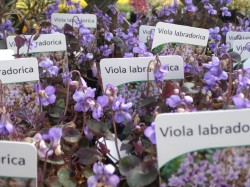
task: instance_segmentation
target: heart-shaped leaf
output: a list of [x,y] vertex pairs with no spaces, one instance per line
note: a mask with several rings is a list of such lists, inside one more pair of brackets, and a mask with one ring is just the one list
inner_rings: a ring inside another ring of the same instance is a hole
[[84,165],[90,165],[94,163],[100,159],[101,159],[101,156],[100,151],[99,153],[96,149],[90,148],[80,148],[77,152],[77,157],[79,158],[79,162]]
[[77,130],[75,128],[67,127],[69,128],[64,128],[63,130],[63,134],[62,136],[64,140],[71,143],[75,143],[78,142],[81,137],[81,133]]
[[15,43],[17,48],[21,48],[25,43],[25,40],[22,36],[18,35],[14,38]]

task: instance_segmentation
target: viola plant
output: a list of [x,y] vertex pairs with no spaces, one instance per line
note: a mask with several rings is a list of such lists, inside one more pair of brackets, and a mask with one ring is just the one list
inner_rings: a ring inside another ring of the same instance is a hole
[[[30,10],[22,19],[29,23],[25,32],[16,36],[15,43],[18,50],[25,46],[29,47],[26,53],[17,53],[16,58],[33,56],[38,59],[40,78],[39,83],[30,83],[1,85],[0,96],[0,136],[1,140],[24,141],[32,143],[36,146],[39,159],[38,166],[38,180],[39,186],[65,186],[69,187],[84,186],[128,186],[132,187],[145,186],[249,186],[249,153],[243,148],[227,148],[219,150],[198,151],[178,158],[172,165],[168,165],[159,172],[157,168],[156,138],[155,131],[155,118],[160,113],[192,112],[208,110],[250,108],[249,88],[250,84],[250,72],[241,59],[240,54],[230,51],[231,47],[226,45],[226,33],[230,31],[250,32],[250,18],[240,15],[234,15],[230,8],[230,0],[213,1],[209,0],[182,0],[180,5],[178,0],[151,12],[150,4],[146,1],[132,1],[135,17],[128,18],[128,13],[120,12],[116,5],[114,0],[107,0],[100,4],[96,4],[97,0],[85,1],[88,5],[84,7],[77,1],[66,0],[50,2],[37,18]],[[151,32],[146,43],[139,40],[139,26],[146,25],[154,26],[159,21],[169,23],[209,29],[209,41],[206,47],[172,43],[164,44],[151,50],[154,32]],[[149,61],[145,76],[153,75],[154,80],[146,80],[142,82],[133,82],[117,86],[110,84],[103,88],[99,62],[104,58],[126,58],[153,57],[154,60]],[[36,53],[30,53],[41,34],[55,34],[62,33],[66,35],[67,51]],[[97,28],[88,28],[84,22],[76,17],[61,29],[51,23],[51,16],[54,13],[82,14],[89,13],[97,15]],[[178,55],[184,60],[184,80],[167,80],[169,73],[169,66],[161,63],[159,56]],[[5,15],[0,27],[0,41],[5,42],[6,37],[19,29],[11,16]],[[25,34],[30,34],[32,38],[27,38]]]

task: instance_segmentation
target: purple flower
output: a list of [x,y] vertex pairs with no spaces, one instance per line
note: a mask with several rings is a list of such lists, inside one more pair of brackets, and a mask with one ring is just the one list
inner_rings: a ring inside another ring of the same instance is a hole
[[225,23],[221,29],[222,33],[222,35],[226,36],[227,32],[230,31],[230,30],[226,24]]
[[85,126],[84,129],[84,133],[86,138],[90,141],[92,140],[94,135],[93,134],[89,129],[88,126]]
[[118,88],[116,86],[111,84],[107,84],[106,86],[105,93],[108,97],[109,99],[109,101],[113,102],[114,98],[115,100],[117,96],[116,94],[118,93]]
[[250,43],[247,43],[245,46],[246,49],[249,53],[250,51]]
[[207,173],[214,177],[220,174],[220,172],[219,171],[221,166],[216,164],[214,165],[209,165],[209,170],[208,168]]
[[40,85],[39,83],[34,86],[34,90],[36,91],[37,95],[36,101],[37,105],[41,106],[39,105],[47,106],[51,104],[55,103],[56,97],[54,93],[55,93],[55,88],[52,86],[47,86],[44,90],[41,85],[41,83]]
[[125,12],[120,12],[118,15],[117,20],[119,24],[123,24],[125,19],[126,19],[125,16],[126,15]]
[[155,122],[153,122],[152,121],[151,126],[149,126],[145,129],[144,134],[151,142],[152,144],[156,144],[156,140],[155,129]]
[[163,80],[166,76],[168,72],[168,67],[170,66],[166,65],[161,65],[160,68],[155,68],[154,71],[154,77],[156,82],[163,82]]
[[44,140],[49,140],[51,144],[51,148],[56,149],[58,145],[59,146],[60,145],[60,141],[62,136],[62,130],[61,128],[53,127],[52,127],[47,134],[45,134],[42,136]]
[[[62,154],[61,147],[60,143],[62,135],[62,128],[52,127],[47,134],[42,135],[39,133],[38,133],[34,136],[35,144],[36,145],[38,149],[38,153],[39,157],[44,158],[47,156],[47,157],[55,153],[57,156]],[[48,145],[44,142],[47,141],[50,143]]]
[[176,107],[181,104],[191,104],[193,102],[193,98],[189,96],[184,96],[183,100],[182,98],[181,100],[180,96],[176,95],[171,95],[169,99],[168,97],[166,100],[166,104],[173,108]]
[[72,77],[72,74],[70,73],[63,73],[62,75],[63,83],[68,84]]
[[133,52],[139,54],[139,56],[145,56],[146,57],[153,56],[153,54],[149,52],[147,52],[147,47],[146,46],[143,42],[139,42],[138,46],[137,46],[133,48]]
[[172,5],[167,6],[169,7],[165,7],[161,8],[159,12],[158,13],[158,17],[170,16],[171,14],[175,14],[176,10],[177,7],[176,7]]
[[56,1],[58,2],[51,4],[49,7],[48,5],[45,12],[46,16],[47,19],[51,19],[51,15],[54,13],[58,12],[59,11],[59,7],[60,1]]
[[220,30],[220,28],[218,27],[214,27],[216,28],[210,28],[209,31],[210,36],[209,34],[209,39],[217,41],[221,40],[221,36],[218,34]]
[[206,8],[208,12],[208,14],[212,15],[216,15],[217,14],[217,10],[215,10],[211,4],[207,3],[204,5],[205,10]]
[[250,107],[250,103],[249,100],[244,98],[244,94],[240,93],[236,95],[232,98],[232,99],[234,103],[235,106],[239,109],[245,108],[249,108]]
[[109,6],[108,4],[108,7],[111,11],[113,15],[116,15],[116,12],[115,5],[110,4]]
[[15,30],[14,29],[12,26],[12,22],[11,21],[7,19],[6,21],[1,24],[0,31],[4,33],[7,32],[5,33],[10,34],[14,33]]
[[220,0],[220,4],[224,4],[225,3],[226,4],[231,3],[231,0]]
[[239,177],[240,171],[235,171],[232,169],[231,169],[228,174],[226,178],[228,178],[226,179],[230,181],[237,180]]
[[185,184],[185,182],[179,177],[172,175],[168,182],[168,185],[172,187],[178,187],[186,185]]
[[227,7],[223,7],[219,9],[222,11],[222,16],[229,17],[231,17],[231,13],[229,12]]
[[99,121],[99,120],[103,115],[103,109],[99,103],[95,102],[96,103],[92,106],[91,107],[92,113],[92,117],[97,120]]
[[113,34],[110,32],[106,32],[105,31],[104,36],[107,41],[111,41],[113,38]]
[[1,115],[0,126],[0,135],[10,135],[14,133],[14,127],[11,123],[9,114],[8,113],[4,113]]
[[37,133],[34,137],[34,141],[35,145],[37,148],[37,152],[39,157],[41,158],[45,158],[47,155],[47,157],[52,155],[54,151],[51,149],[49,149],[44,140],[41,134],[39,133]]
[[132,106],[132,102],[126,103],[126,105],[124,100],[121,96],[119,97],[115,100],[113,101],[112,108],[115,112],[115,114],[114,118],[115,122],[120,123],[121,123],[126,119],[128,121],[132,120],[131,119],[131,115],[128,112],[128,111]]
[[83,35],[87,35],[91,34],[91,30],[87,28],[83,25],[82,26],[80,22],[80,24],[79,33]]
[[90,29],[86,28],[82,22],[83,21],[79,21],[75,22],[79,25],[79,33],[81,34],[80,39],[81,44],[84,46],[85,46],[94,41],[95,39],[94,35],[92,34]]
[[57,75],[59,70],[57,66],[53,66],[53,60],[52,62],[49,58],[45,58],[47,59],[43,60],[39,63],[39,67],[41,67],[45,68],[47,72],[48,72],[51,77],[54,76],[56,76]]
[[250,187],[250,179],[248,178],[246,182],[244,184],[245,187]]
[[197,186],[201,185],[205,185],[204,184],[207,180],[207,176],[206,178],[205,173],[201,172],[200,172],[196,174],[195,174],[193,178],[195,179],[193,180],[195,185]]
[[248,76],[244,76],[241,74],[239,74],[238,77],[238,88],[247,89],[249,88],[250,82],[250,77]]
[[211,76],[215,76],[213,77],[217,80],[227,80],[228,76],[226,72],[222,70],[222,64],[218,57],[214,57],[213,56],[212,61],[211,61],[207,64],[202,64],[204,65],[202,66],[206,68],[210,70],[206,73],[205,73],[204,77],[209,78]]
[[198,9],[195,5],[194,7],[192,0],[185,0],[186,6],[185,10],[188,12],[195,13]]
[[101,106],[102,107],[106,107],[108,105],[109,101],[109,100],[108,96],[104,95],[103,96],[99,96],[97,97],[97,101]]
[[102,46],[100,46],[100,51],[101,51],[103,56],[107,57],[114,52],[106,45]]
[[75,111],[82,112],[86,112],[90,109],[90,105],[94,104],[95,90],[97,89],[93,89],[89,87],[88,87],[83,91],[76,91],[73,96],[73,99],[77,102],[75,106],[74,107]]
[[116,187],[118,184],[120,180],[118,176],[114,174],[115,168],[112,164],[104,165],[100,163],[95,163],[93,166],[93,170],[95,174],[94,176],[89,177],[87,183],[88,183],[88,187],[96,187],[98,183],[100,183],[106,186]]
[[234,165],[235,169],[245,169],[249,166],[247,166],[248,160],[248,156],[244,155],[246,156],[238,157],[236,157],[234,161]]
[[134,54],[132,53],[124,53],[124,58],[130,58],[134,57]]

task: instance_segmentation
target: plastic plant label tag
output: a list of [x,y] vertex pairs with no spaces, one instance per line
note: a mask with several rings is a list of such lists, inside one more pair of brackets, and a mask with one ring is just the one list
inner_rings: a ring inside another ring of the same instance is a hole
[[195,45],[200,46],[207,46],[208,39],[209,35],[209,31],[207,29],[203,29],[192,27],[179,25],[167,23],[159,22],[156,25],[152,47],[152,49],[160,45],[168,43],[178,43]]
[[153,34],[155,30],[155,26],[141,25],[139,28],[139,41],[144,42],[142,43],[147,43],[149,38],[151,35],[152,34]]
[[15,185],[13,186],[19,186],[36,187],[37,185],[37,151],[34,145],[33,145],[29,143],[18,142],[0,141],[0,151],[1,149],[0,158],[0,178],[1,186],[8,187],[12,187],[14,183]]
[[[30,53],[47,52],[58,51],[66,51],[66,39],[64,34],[57,33],[55,34],[42,34],[35,40],[34,41],[34,36],[28,35],[23,36],[27,39],[27,42],[20,48],[19,53],[20,54],[24,53],[25,55],[27,52]],[[17,47],[15,41],[15,37],[17,36],[8,36],[7,39],[7,45],[8,49],[10,49],[14,50],[15,54],[17,54]],[[30,43],[32,47],[28,50],[28,47],[29,43]]]
[[85,27],[90,28],[96,28],[97,26],[97,18],[95,14],[73,14],[57,13],[53,13],[51,19],[52,24],[53,24],[59,27],[59,28],[63,28],[65,24],[68,24],[73,26],[74,27],[78,27],[75,21],[79,21],[83,23]]
[[[107,84],[112,84],[116,86],[126,83],[140,81],[147,81],[147,76],[149,73],[149,80],[154,80],[154,77],[153,72],[147,72],[150,61],[154,60],[156,58],[154,57],[140,57],[138,58],[118,58],[102,59],[100,63],[101,75],[102,75],[103,89],[105,89]],[[164,65],[168,64],[168,72],[166,78],[166,79],[170,80],[171,79],[183,79],[184,77],[184,68],[183,61],[182,57],[175,55],[171,56],[160,56],[159,58],[163,66]]]
[[[218,166],[220,168],[215,170],[221,172],[219,176],[226,176],[230,175],[230,171],[226,168],[232,168],[232,170],[243,171],[244,169],[249,170],[249,156],[245,157],[248,153],[250,142],[249,138],[250,130],[250,119],[245,117],[250,115],[250,109],[243,109],[241,110],[230,110],[182,113],[162,114],[158,115],[155,121],[156,141],[158,160],[158,166],[160,170],[160,174],[164,181],[169,182],[173,180],[173,176],[177,177],[182,176],[183,169],[190,170],[190,183],[194,184],[196,181],[195,172],[191,173],[196,169],[191,166],[204,166],[203,171],[208,171],[214,166]],[[208,172],[204,172],[203,175],[208,180],[212,180],[211,178],[215,177]],[[242,167],[237,164],[241,159],[245,161]]]
[[229,49],[232,49],[234,45],[234,41],[237,40],[250,40],[250,32],[239,32],[229,31],[228,33],[227,31],[226,38],[226,44],[228,45]]
[[[248,59],[249,57],[250,59],[250,39],[248,40],[235,40],[233,46],[233,51],[239,53],[241,56],[241,60],[243,61]],[[249,68],[250,66],[246,66],[245,62],[244,65],[245,69],[247,67]]]
[[13,54],[14,56],[14,51],[10,49],[1,49],[0,52],[0,60],[9,60],[14,59],[14,57]]
[[37,59],[33,58],[19,58],[21,59],[6,60],[0,61],[0,80],[1,80],[3,84],[14,83],[27,82],[38,81],[39,79],[39,75],[38,64]]

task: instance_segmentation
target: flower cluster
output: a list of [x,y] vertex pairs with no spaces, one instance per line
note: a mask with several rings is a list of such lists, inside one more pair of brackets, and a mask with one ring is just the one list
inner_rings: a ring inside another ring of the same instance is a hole
[[120,181],[118,176],[114,174],[115,170],[115,167],[112,165],[111,164],[105,165],[101,163],[95,163],[93,166],[93,170],[95,175],[90,177],[88,180],[88,187],[95,187],[99,185],[101,186],[104,185],[115,187],[117,186]]
[[[210,0],[192,0],[174,1],[151,11],[150,2],[144,0],[130,1],[132,12],[120,12],[118,1],[116,5],[114,0],[105,1],[95,0],[86,0],[87,6],[81,7],[82,1],[74,0],[62,0],[60,1],[38,1],[31,7],[26,7],[24,15],[20,14],[20,7],[15,6],[22,22],[12,19],[16,16],[13,7],[7,14],[5,8],[0,12],[3,17],[0,27],[0,47],[5,42],[5,38],[16,30],[26,32],[16,36],[15,41],[18,50],[25,45],[28,49],[27,53],[15,55],[16,58],[32,56],[38,59],[40,78],[39,83],[27,82],[20,84],[0,84],[0,134],[1,140],[27,141],[32,142],[37,148],[39,159],[39,181],[42,185],[75,186],[154,186],[159,184],[157,165],[155,118],[160,113],[194,112],[198,111],[234,108],[250,108],[249,88],[250,84],[250,70],[237,53],[229,50],[233,47],[226,44],[226,34],[230,31],[250,32],[250,18],[244,17],[245,11],[239,15],[228,6],[231,1],[227,0],[214,1]],[[250,186],[249,173],[249,155],[246,148],[226,148],[220,151],[206,150],[177,158],[173,165],[167,167],[167,174],[161,176],[166,186]],[[154,29],[147,33],[147,41],[141,41],[139,35],[139,29],[141,25],[155,26],[159,21],[181,25],[209,29],[209,37],[208,46],[204,47],[178,43],[169,43],[160,45],[153,49]],[[121,85],[103,84],[100,63],[103,58],[135,58],[151,57],[147,67],[143,69],[146,79]],[[51,52],[39,54],[29,54],[29,50],[34,49],[39,42],[34,42],[42,34],[63,33],[66,37],[67,52]],[[88,28],[87,22],[92,20],[82,20],[75,16],[71,22],[62,28],[52,25],[51,16],[55,12],[76,14],[83,13],[95,14],[97,18],[97,28]],[[168,62],[160,63],[161,56],[178,55],[184,60],[184,79],[169,80],[168,74],[175,73]],[[242,48],[250,51],[249,43]]]
[[[60,128],[52,127],[47,134],[43,134],[37,133],[34,137],[34,143],[37,148],[39,157],[41,158],[45,158],[50,156],[54,154],[56,155],[60,155],[62,154],[61,147],[60,143],[62,135],[62,129]],[[48,142],[49,142],[49,144],[45,143]]]
[[183,160],[177,172],[170,177],[168,181],[168,186],[174,187],[177,186],[184,186],[189,185],[200,186],[230,186],[234,184],[238,186],[249,186],[249,178],[248,180],[250,174],[248,170],[249,166],[248,160],[248,156],[246,152],[244,152],[242,148],[238,148],[233,152],[231,154],[229,149],[224,151],[220,150],[213,151],[213,158],[211,162],[196,158],[200,155],[198,153],[188,154]]

